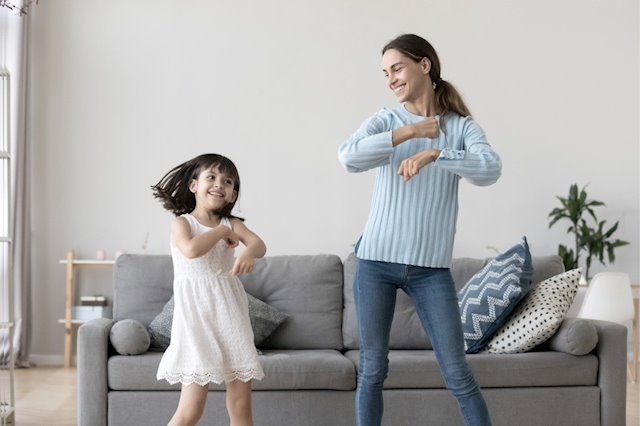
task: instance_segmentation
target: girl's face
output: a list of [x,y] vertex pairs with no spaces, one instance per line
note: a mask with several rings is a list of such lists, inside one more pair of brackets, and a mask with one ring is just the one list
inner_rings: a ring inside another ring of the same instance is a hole
[[189,188],[196,198],[196,206],[200,206],[210,210],[218,210],[230,203],[234,202],[238,194],[234,189],[235,182],[233,178],[220,172],[218,166],[214,166],[200,172],[198,178],[192,180]]
[[389,49],[383,54],[382,61],[384,74],[387,79],[387,85],[395,94],[399,102],[411,102],[423,95],[431,83],[429,75],[430,63],[428,59],[424,58],[418,63],[397,50],[393,49]]

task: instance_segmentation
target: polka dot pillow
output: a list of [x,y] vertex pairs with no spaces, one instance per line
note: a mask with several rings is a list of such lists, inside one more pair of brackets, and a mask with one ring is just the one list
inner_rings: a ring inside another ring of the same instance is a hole
[[536,285],[516,308],[508,320],[493,336],[482,351],[486,353],[519,353],[529,351],[554,335],[562,323],[577,291],[581,273],[579,268],[552,277]]

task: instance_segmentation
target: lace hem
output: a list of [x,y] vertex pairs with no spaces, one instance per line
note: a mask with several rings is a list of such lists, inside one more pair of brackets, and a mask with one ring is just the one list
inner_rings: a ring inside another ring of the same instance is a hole
[[165,372],[159,372],[157,375],[157,380],[165,380],[172,385],[179,383],[186,385],[194,383],[204,386],[211,382],[220,384],[224,381],[226,383],[236,380],[240,380],[245,383],[253,379],[260,380],[264,377],[264,373],[258,369],[251,368],[244,370],[216,371],[200,373]]

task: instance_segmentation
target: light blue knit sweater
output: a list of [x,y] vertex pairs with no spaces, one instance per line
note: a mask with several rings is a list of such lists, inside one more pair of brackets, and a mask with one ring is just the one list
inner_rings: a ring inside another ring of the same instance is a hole
[[[377,172],[370,213],[363,233],[356,246],[357,258],[428,267],[451,267],[458,206],[458,183],[461,176],[477,186],[486,186],[496,182],[501,173],[501,160],[486,141],[485,133],[471,117],[463,117],[455,113],[449,113],[441,119],[441,133],[437,139],[423,138],[410,139],[394,147],[392,143],[392,130],[425,119],[400,107],[391,110],[386,107],[364,122],[357,132],[339,147],[338,154],[340,161],[348,172],[361,172],[377,167]],[[441,149],[442,153],[436,161],[422,168],[418,175],[406,182],[396,173],[403,160],[428,148]]]

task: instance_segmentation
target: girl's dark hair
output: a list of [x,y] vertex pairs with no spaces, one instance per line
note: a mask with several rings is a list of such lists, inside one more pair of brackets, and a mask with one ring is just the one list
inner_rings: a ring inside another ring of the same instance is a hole
[[215,213],[223,217],[243,219],[233,215],[231,213],[240,194],[240,178],[236,167],[230,159],[218,154],[203,154],[177,166],[170,171],[155,185],[151,186],[154,197],[159,199],[165,209],[169,210],[177,216],[191,212],[195,209],[196,203],[195,195],[190,191],[189,187],[192,180],[197,178],[202,171],[218,166],[219,171],[227,175],[233,179],[234,183],[234,189],[237,194],[235,201],[227,204]]
[[432,81],[435,85],[435,94],[437,104],[441,111],[441,115],[445,115],[448,111],[453,111],[464,117],[471,115],[461,96],[452,84],[442,79],[440,75],[441,69],[440,62],[436,52],[432,45],[426,40],[419,36],[412,34],[404,34],[390,41],[382,50],[382,54],[391,49],[397,50],[416,62],[420,62],[423,58],[427,58],[431,64],[429,75]]

